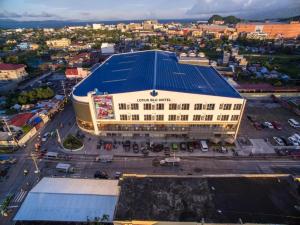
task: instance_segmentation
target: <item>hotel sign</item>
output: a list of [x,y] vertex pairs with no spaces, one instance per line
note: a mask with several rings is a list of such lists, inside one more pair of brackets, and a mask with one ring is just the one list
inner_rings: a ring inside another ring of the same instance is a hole
[[145,99],[137,99],[137,102],[171,102],[171,99],[169,98],[149,98]]

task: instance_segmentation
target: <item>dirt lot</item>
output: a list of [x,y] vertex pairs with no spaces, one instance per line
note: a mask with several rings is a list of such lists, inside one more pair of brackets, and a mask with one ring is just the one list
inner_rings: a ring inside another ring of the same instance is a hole
[[[239,137],[245,137],[254,139],[261,138],[265,139],[269,138],[270,142],[273,136],[284,137],[288,137],[297,132],[299,133],[300,131],[296,129],[291,127],[288,123],[288,119],[293,118],[300,122],[300,117],[293,113],[282,107],[278,104],[271,101],[248,101],[242,121],[239,133]],[[274,121],[278,121],[282,126],[282,130],[271,129],[267,128],[260,130],[258,130],[253,126],[251,121],[247,117],[248,114],[253,118],[260,123],[267,121],[271,122]]]

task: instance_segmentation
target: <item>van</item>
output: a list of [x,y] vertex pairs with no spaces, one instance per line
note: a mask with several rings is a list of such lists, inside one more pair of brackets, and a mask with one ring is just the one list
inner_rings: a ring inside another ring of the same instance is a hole
[[291,126],[295,128],[300,128],[300,123],[297,121],[293,119],[289,119],[288,122],[290,125]]
[[48,159],[58,159],[58,153],[56,152],[48,152],[45,154],[45,158]]
[[74,168],[69,164],[62,163],[58,163],[56,167],[56,168],[59,172],[72,173],[74,172]]
[[207,152],[208,150],[208,146],[206,141],[205,140],[201,140],[200,143],[201,149],[203,152]]

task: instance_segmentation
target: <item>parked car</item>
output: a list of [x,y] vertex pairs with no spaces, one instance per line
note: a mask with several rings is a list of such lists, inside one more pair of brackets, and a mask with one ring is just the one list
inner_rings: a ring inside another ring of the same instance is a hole
[[139,151],[139,147],[137,143],[133,143],[133,151],[134,153],[138,153]]
[[273,137],[273,138],[278,145],[281,146],[285,146],[285,144],[283,140],[281,138],[277,137]]
[[170,156],[170,148],[168,147],[164,147],[164,152],[165,156]]
[[273,125],[275,129],[280,130],[282,130],[282,125],[278,122],[277,121],[273,121],[272,124]]
[[128,140],[123,143],[123,147],[126,152],[129,152],[130,150],[130,146],[131,144],[129,140]]
[[299,145],[298,141],[294,138],[293,137],[289,137],[288,140],[290,141],[291,145],[295,146],[299,146]]
[[188,150],[189,152],[193,152],[194,150],[194,146],[193,142],[188,142],[187,147],[188,145]]
[[187,148],[187,146],[185,142],[182,142],[179,144],[180,150],[185,151]]
[[263,125],[265,128],[274,129],[274,126],[271,124],[273,123],[271,123],[267,121],[263,123]]
[[172,143],[172,145],[171,146],[173,151],[177,151],[178,149],[178,144],[176,143]]
[[122,176],[122,172],[116,171],[118,172],[115,172],[114,178],[117,179],[118,179]]
[[108,179],[108,174],[106,172],[102,171],[96,171],[94,175],[94,178],[97,179]]
[[292,118],[288,120],[288,122],[290,125],[291,126],[295,128],[300,128],[300,123],[294,119],[293,120]]
[[262,130],[262,126],[257,122],[254,122],[253,125],[257,130]]

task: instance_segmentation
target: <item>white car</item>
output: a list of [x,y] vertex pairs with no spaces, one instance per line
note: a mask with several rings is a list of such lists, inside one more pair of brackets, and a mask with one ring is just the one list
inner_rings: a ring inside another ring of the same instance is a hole
[[41,142],[46,142],[50,134],[49,132],[46,132],[43,136],[41,140],[43,141]]
[[299,146],[299,142],[294,138],[292,136],[287,139],[291,142],[291,144],[294,146]]
[[267,128],[274,129],[274,125],[273,127],[272,123],[268,122],[267,120],[265,123],[264,121],[264,124]]
[[285,145],[282,139],[278,137],[273,137],[273,138],[279,146],[285,146]]

